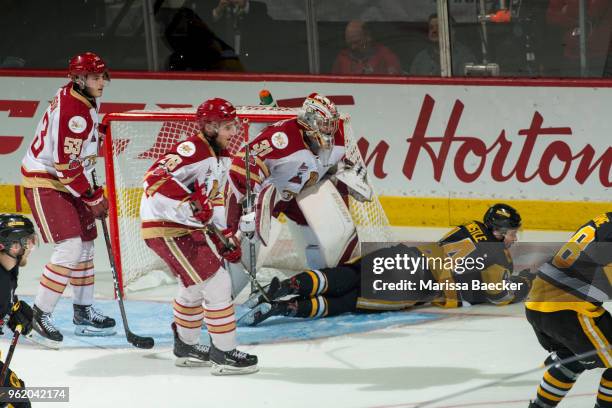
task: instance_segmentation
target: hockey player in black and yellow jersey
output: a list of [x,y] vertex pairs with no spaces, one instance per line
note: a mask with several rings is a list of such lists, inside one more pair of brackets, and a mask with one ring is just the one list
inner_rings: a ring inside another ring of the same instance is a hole
[[[517,231],[521,224],[520,214],[507,204],[496,204],[488,209],[482,222],[475,221],[456,227],[437,242],[414,247],[401,244],[377,250],[359,259],[331,268],[305,271],[281,282],[275,277],[265,291],[271,302],[266,302],[261,293],[254,294],[245,304],[253,309],[239,320],[240,325],[256,325],[271,316],[278,315],[297,317],[321,317],[332,316],[347,312],[365,312],[401,310],[418,304],[429,303],[444,307],[457,307],[470,304],[489,303],[501,305],[523,300],[529,291],[530,273],[512,276],[513,264],[508,248],[517,240]],[[480,259],[482,263],[468,271],[439,262],[428,262],[410,275],[402,271],[395,271],[404,278],[426,288],[412,291],[400,291],[391,300],[387,294],[362,291],[362,269],[371,265],[374,258],[392,258],[398,255],[426,260],[467,258]],[[505,289],[474,290],[461,285],[474,280],[485,283],[498,283],[509,280],[520,283],[521,290],[514,291]],[[288,300],[278,301],[287,296],[295,296]]]
[[[555,407],[571,389],[577,378],[585,370],[596,368],[606,368],[602,375],[595,408],[612,407],[612,350],[610,344],[612,340],[612,316],[602,306],[603,302],[612,299],[612,211],[598,216],[581,226],[561,248],[550,261],[540,267],[525,305],[527,319],[531,324],[541,345],[551,353],[547,363],[561,361],[547,370],[537,390],[536,400],[531,402],[529,408],[544,408]],[[581,356],[569,363],[562,363],[566,359],[571,359],[576,356]]]
[[[32,330],[32,310],[27,303],[18,299],[15,293],[19,271],[20,267],[25,265],[31,252],[37,241],[33,223],[26,217],[16,214],[0,214],[0,332],[1,334],[5,325],[14,332],[18,331],[25,336]],[[6,374],[0,387],[25,388],[25,383],[10,368],[6,367]],[[7,403],[0,394],[0,407],[17,408],[25,408],[32,407],[28,399],[20,402]],[[4,362],[0,360],[0,372],[4,371]]]

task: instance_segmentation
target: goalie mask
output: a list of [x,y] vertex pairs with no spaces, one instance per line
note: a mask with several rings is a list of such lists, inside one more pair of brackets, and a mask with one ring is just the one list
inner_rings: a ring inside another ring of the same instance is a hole
[[305,100],[302,107],[302,110],[298,116],[298,121],[306,130],[307,142],[311,150],[325,162],[333,147],[334,143],[334,137],[339,125],[339,116],[335,104],[326,97],[316,93],[311,93]]
[[[27,248],[32,245],[36,245],[37,239],[33,223],[27,218],[21,215],[15,214],[0,214],[0,251],[7,253],[10,256],[16,258],[22,256]],[[15,256],[11,255],[9,251],[16,242],[21,245],[20,253]]]

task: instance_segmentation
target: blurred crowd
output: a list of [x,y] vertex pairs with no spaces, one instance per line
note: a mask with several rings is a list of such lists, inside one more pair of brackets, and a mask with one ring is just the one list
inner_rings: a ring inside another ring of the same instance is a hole
[[[115,70],[152,70],[147,53],[146,26],[153,24],[153,46],[157,48],[154,70],[189,71],[221,71],[336,74],[341,75],[389,75],[440,76],[439,22],[434,1],[418,1],[420,9],[412,15],[383,10],[385,2],[373,1],[360,14],[358,6],[347,18],[345,2],[339,1],[337,10],[322,1],[316,1],[317,61],[316,72],[312,67],[312,37],[308,33],[304,2],[273,0],[60,0],[53,2],[38,2],[31,0],[1,0],[0,30],[4,30],[0,51],[0,68],[59,68],[65,65],[64,57],[85,50],[94,50],[104,55]],[[451,67],[453,76],[490,74],[506,76],[550,77],[603,77],[612,75],[610,40],[612,28],[612,0],[585,0],[585,17],[582,33],[579,18],[579,0],[543,0],[527,2],[508,1],[512,8],[505,19],[498,17],[497,2],[487,1],[488,9],[484,14],[473,1],[472,9],[458,8],[450,1],[449,20]],[[149,23],[145,18],[144,1],[149,1],[153,17]]]

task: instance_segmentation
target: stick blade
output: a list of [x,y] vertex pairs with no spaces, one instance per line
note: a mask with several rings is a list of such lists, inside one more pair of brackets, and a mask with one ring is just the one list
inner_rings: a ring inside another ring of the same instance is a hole
[[132,344],[134,346],[138,348],[145,349],[149,349],[153,348],[154,344],[154,339],[151,337],[142,337],[134,334],[130,332],[127,337],[128,342]]

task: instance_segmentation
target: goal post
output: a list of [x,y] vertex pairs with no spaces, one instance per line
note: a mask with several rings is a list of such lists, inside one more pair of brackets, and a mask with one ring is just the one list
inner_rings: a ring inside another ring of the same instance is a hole
[[[101,122],[107,126],[104,148],[106,184],[109,203],[109,221],[112,247],[121,288],[126,289],[153,270],[167,270],[166,266],[145,244],[141,238],[139,213],[143,176],[152,163],[167,152],[174,144],[198,132],[194,108],[175,108],[146,111],[133,111],[122,113],[108,113]],[[351,198],[350,209],[362,241],[390,241],[389,223],[378,198],[369,203],[359,203]],[[237,106],[237,114],[251,141],[266,126],[281,120],[294,118],[300,109],[262,106]],[[340,123],[344,132],[347,158],[354,162],[364,165],[353,134],[349,115],[342,115]],[[272,248],[269,256],[273,264],[291,252],[291,239],[284,241],[285,246],[276,251]],[[232,155],[236,153],[243,143],[243,136],[237,135],[230,143],[228,149]],[[296,265],[297,261],[291,260],[283,264],[282,268],[300,270],[304,265]],[[284,230],[285,237],[290,234]]]

